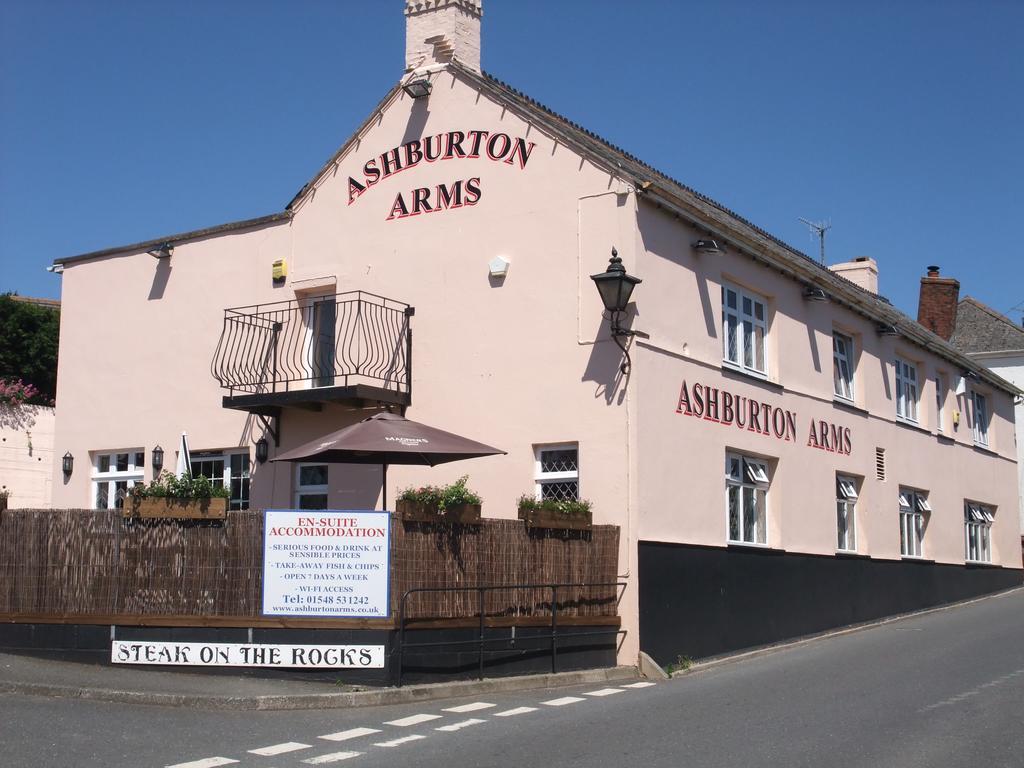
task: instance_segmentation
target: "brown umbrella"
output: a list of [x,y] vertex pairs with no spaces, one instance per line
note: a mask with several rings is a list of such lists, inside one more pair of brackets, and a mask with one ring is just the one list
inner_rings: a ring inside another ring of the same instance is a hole
[[390,413],[378,413],[373,416],[277,456],[271,461],[320,461],[334,463],[381,464],[383,472],[383,504],[386,509],[386,487],[387,465],[392,464],[433,466],[459,460],[507,453],[499,449]]

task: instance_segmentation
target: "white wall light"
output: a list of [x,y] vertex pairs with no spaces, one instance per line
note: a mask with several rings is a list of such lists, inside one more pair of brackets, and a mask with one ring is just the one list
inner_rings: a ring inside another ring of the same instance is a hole
[[510,261],[502,256],[497,256],[491,260],[488,265],[490,276],[496,278],[504,278],[507,276],[510,266]]

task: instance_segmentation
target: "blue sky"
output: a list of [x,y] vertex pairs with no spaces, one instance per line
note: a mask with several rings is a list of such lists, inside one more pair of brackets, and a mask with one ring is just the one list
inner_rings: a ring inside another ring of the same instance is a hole
[[[1003,312],[1024,304],[1024,251],[1019,234],[1024,196],[1024,2],[672,2],[600,0],[484,0],[483,68],[812,255],[818,247],[798,218],[831,219],[826,258],[831,263],[866,254],[879,260],[882,292],[904,311],[916,316],[918,282],[929,263],[961,281],[962,290]],[[403,71],[404,29],[401,0],[244,0],[155,2],[150,0],[3,0],[0,17],[0,291],[58,298],[60,280],[43,269],[56,258],[279,211],[363,120]]]

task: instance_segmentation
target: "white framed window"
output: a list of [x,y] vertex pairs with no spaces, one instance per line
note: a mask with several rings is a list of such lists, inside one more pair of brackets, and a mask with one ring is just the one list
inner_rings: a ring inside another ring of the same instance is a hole
[[912,363],[897,357],[895,363],[896,412],[899,419],[917,423],[918,419],[918,382],[916,365]]
[[843,551],[856,551],[856,504],[858,497],[857,480],[851,476],[837,475],[836,482],[837,536],[837,549]]
[[136,484],[144,482],[145,452],[141,447],[127,450],[92,452],[92,509],[122,509],[130,488]]
[[295,508],[302,510],[322,510],[328,508],[328,464],[301,463],[296,465],[295,500]]
[[899,488],[899,506],[901,549],[901,554],[906,557],[922,557],[924,532],[926,519],[925,515],[931,513],[931,508],[926,497],[923,492],[905,488]]
[[989,412],[986,395],[972,390],[971,395],[973,423],[973,430],[974,442],[979,445],[988,446]]
[[852,338],[839,332],[833,331],[833,340],[834,384],[834,395],[849,401],[854,401],[854,382],[853,378],[854,364],[854,343]]
[[943,409],[946,391],[945,378],[943,374],[936,374],[934,380],[936,403],[936,429],[939,433],[944,431],[944,423]]
[[767,374],[766,359],[767,315],[767,303],[764,298],[735,287],[723,284],[722,289],[722,321],[723,357],[726,362],[743,370],[755,373],[763,376]]
[[535,495],[537,500],[575,501],[580,499],[579,476],[579,452],[577,443],[556,445],[535,446]]
[[728,452],[726,456],[726,485],[727,529],[728,541],[732,543],[763,545],[767,544],[766,527],[766,507],[767,493],[770,486],[770,477],[767,463],[761,459]]
[[964,507],[965,529],[965,560],[971,562],[983,562],[988,563],[992,562],[991,539],[991,527],[994,520],[994,514],[992,508],[985,505],[967,501]]
[[249,508],[250,478],[250,458],[247,450],[241,451],[220,451],[190,452],[193,477],[205,476],[211,480],[215,486],[230,488],[229,508],[233,510]]

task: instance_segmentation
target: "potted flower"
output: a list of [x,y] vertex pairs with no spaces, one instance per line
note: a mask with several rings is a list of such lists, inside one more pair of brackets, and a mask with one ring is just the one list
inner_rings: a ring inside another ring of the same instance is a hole
[[125,504],[123,514],[127,517],[191,519],[225,519],[230,492],[228,488],[216,485],[208,478],[201,475],[194,478],[187,474],[179,478],[168,471],[165,471],[148,485],[140,483],[133,486],[130,492],[130,503]]
[[480,522],[482,498],[476,493],[467,487],[468,476],[463,476],[453,483],[440,487],[428,485],[417,488],[407,488],[400,492],[396,505],[396,511],[401,520],[419,522],[449,522],[466,524]]
[[586,500],[564,500],[560,501],[551,499],[539,500],[532,496],[524,494],[517,502],[519,519],[524,520],[527,527],[566,530],[589,530],[592,525],[592,514],[591,503]]

